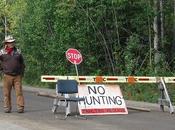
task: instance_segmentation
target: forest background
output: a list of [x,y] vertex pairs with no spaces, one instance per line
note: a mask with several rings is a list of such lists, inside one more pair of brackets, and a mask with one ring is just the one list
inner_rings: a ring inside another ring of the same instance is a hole
[[[77,75],[74,66],[66,60],[65,53],[68,48],[76,48],[82,53],[84,61],[78,66],[79,75],[83,75],[126,76],[175,76],[175,62],[174,58],[175,54],[175,0],[0,0],[0,43],[4,40],[5,35],[11,34],[15,37],[17,46],[21,49],[25,59],[26,69],[24,80],[25,84],[54,88],[55,85],[50,83],[41,83],[40,79],[41,75]],[[134,84],[130,85],[126,84],[120,84],[123,94],[126,99],[139,100],[143,101],[156,102],[159,96],[159,92],[157,84]],[[175,101],[175,93],[174,84],[168,84],[168,90],[174,103]]]

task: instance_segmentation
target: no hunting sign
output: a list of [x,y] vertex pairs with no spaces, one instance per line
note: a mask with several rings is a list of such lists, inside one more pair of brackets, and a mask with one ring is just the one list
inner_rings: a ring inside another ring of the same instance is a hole
[[85,98],[85,101],[81,102],[79,102],[79,110],[81,115],[97,115],[116,114],[128,114],[128,112],[119,86],[117,85],[112,85],[96,84],[93,84],[89,85],[80,85],[79,88],[79,96]]

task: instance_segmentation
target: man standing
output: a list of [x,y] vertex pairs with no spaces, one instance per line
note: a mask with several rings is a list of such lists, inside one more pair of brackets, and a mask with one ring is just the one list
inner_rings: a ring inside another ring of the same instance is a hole
[[11,92],[12,88],[14,88],[16,93],[16,100],[18,113],[23,113],[24,111],[24,99],[22,89],[22,78],[24,71],[25,66],[24,63],[23,57],[20,51],[15,46],[15,39],[11,36],[7,36],[3,42],[4,46],[0,51],[0,58],[3,75],[3,87],[4,105],[4,112],[6,113],[10,113],[11,111]]

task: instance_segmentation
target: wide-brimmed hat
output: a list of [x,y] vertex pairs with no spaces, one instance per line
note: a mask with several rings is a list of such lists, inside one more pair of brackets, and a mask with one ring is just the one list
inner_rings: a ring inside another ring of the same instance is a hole
[[10,43],[15,41],[15,39],[11,36],[6,36],[4,42],[2,43]]

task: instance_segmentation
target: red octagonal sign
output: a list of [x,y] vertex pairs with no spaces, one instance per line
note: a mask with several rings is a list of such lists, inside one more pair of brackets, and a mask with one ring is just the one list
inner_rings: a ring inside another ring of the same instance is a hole
[[72,48],[69,48],[66,52],[66,58],[73,64],[80,64],[82,61],[83,60],[82,57],[81,53],[76,49]]

